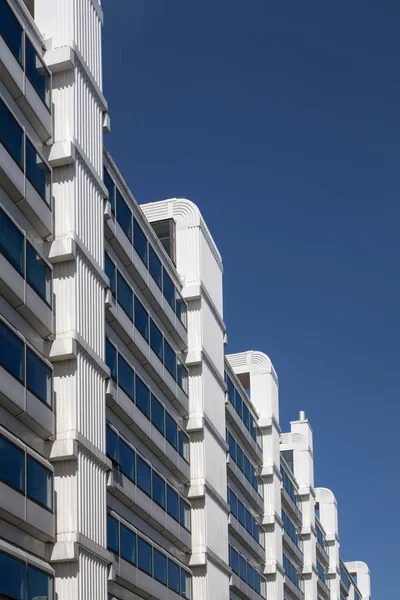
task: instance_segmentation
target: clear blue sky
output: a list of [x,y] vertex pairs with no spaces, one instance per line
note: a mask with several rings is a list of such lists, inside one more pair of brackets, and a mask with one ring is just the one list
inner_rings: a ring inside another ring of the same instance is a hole
[[341,550],[344,560],[367,560],[372,571],[374,600],[398,597],[399,519],[399,448],[398,444],[400,296],[399,270],[400,40],[400,5],[398,0],[304,0],[204,0],[200,3],[186,0],[102,0],[105,13],[104,42],[105,93],[109,103],[112,131],[105,141],[140,204],[179,195],[198,203],[224,259],[225,315],[229,338],[228,352],[257,348],[269,354],[279,374],[281,419],[283,431],[300,408],[307,411],[313,425],[316,465],[316,485],[331,487],[339,502]]

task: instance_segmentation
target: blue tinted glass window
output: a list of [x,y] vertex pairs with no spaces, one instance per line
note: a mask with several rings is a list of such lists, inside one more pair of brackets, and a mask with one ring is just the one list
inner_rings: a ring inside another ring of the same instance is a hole
[[247,584],[251,587],[253,587],[253,582],[254,572],[252,567],[249,563],[247,566]]
[[51,406],[52,384],[52,371],[39,357],[28,348],[26,359],[27,363],[26,370],[26,382],[28,389],[48,405]]
[[133,481],[135,481],[135,460],[136,454],[124,441],[120,439],[119,443],[120,453],[120,460],[121,470],[127,477]]
[[49,169],[36,151],[33,145],[27,137],[26,140],[26,174],[29,180],[46,203],[50,205],[50,182],[51,178]]
[[235,404],[236,410],[241,418],[242,418],[243,412],[243,402],[241,397],[235,388]]
[[150,344],[152,349],[157,355],[162,362],[163,360],[163,338],[162,334],[160,330],[151,318],[150,321]]
[[134,302],[134,306],[135,316],[134,323],[135,321],[135,326],[147,342],[149,338],[149,316],[147,311],[135,295]]
[[173,283],[169,275],[168,274],[164,268],[163,270],[163,293],[168,303],[173,309],[175,312],[175,288]]
[[261,594],[261,578],[260,574],[256,571],[254,571],[253,584],[254,590],[259,594]]
[[115,297],[116,291],[115,265],[107,253],[105,255],[105,272],[110,281],[110,290]]
[[162,267],[161,262],[151,245],[149,245],[149,269],[150,273],[154,280],[157,284],[160,289],[162,289]]
[[243,472],[244,469],[243,462],[244,457],[243,452],[239,445],[236,444],[236,461],[237,465],[242,472]]
[[238,501],[237,509],[238,513],[238,519],[240,523],[244,526],[245,526],[245,509],[243,504],[239,499]]
[[154,571],[154,575],[155,579],[162,583],[162,584],[167,585],[167,559],[165,555],[155,548],[153,549]]
[[0,435],[0,479],[23,493],[25,486],[25,479],[24,475],[25,471],[25,453],[5,438]]
[[167,510],[168,514],[174,518],[175,520],[179,522],[179,497],[177,493],[167,484]]
[[147,267],[148,261],[148,248],[147,239],[142,229],[134,217],[134,247],[137,253]]
[[0,321],[0,364],[11,373],[11,374],[22,382],[24,382],[25,367],[24,366],[24,350],[25,350],[23,342],[14,334]]
[[180,570],[179,565],[172,561],[173,560],[168,559],[168,588],[174,591],[179,594],[180,592]]
[[154,501],[164,509],[165,509],[165,489],[166,485],[164,479],[162,478],[153,470],[152,473],[152,497]]
[[246,581],[247,577],[247,564],[244,558],[240,555],[239,556],[239,574],[240,578]]
[[6,0],[0,0],[0,34],[3,38],[10,49],[14,56],[22,66],[22,35],[23,31],[19,22],[10,8]]
[[186,368],[181,361],[177,358],[176,357],[176,361],[177,369],[176,367],[177,381],[178,385],[180,386],[185,393],[186,394],[188,394],[188,372]]
[[31,244],[27,243],[26,250],[26,279],[29,284],[41,297],[44,300],[49,304],[51,304],[51,270],[43,260],[39,256],[33,248]]
[[230,545],[229,551],[229,555],[230,565],[232,569],[235,574],[239,575],[239,557],[237,552]]
[[151,398],[151,419],[154,426],[164,435],[165,427],[165,413],[163,405],[158,401],[156,397],[152,395]]
[[39,57],[27,36],[25,36],[25,67],[26,73],[33,86],[47,107],[50,107],[50,76],[42,61]]
[[[24,159],[23,161],[24,140],[23,131],[6,106],[0,97],[0,141],[21,169],[23,169]],[[0,27],[2,24],[0,20]]]
[[233,515],[237,518],[238,512],[238,500],[236,496],[231,489],[230,491],[229,489],[229,494],[228,499],[230,507],[230,509]]
[[29,564],[28,571],[28,585],[29,593],[28,600],[53,600],[53,578],[46,573],[30,565]]
[[[23,274],[24,270],[24,236],[4,212],[0,208],[0,251],[20,274]],[[1,127],[1,107],[0,109],[0,129]]]
[[188,573],[183,569],[181,569],[181,595],[185,598],[189,600],[191,597],[191,575]]
[[166,438],[169,443],[176,449],[177,449],[177,431],[178,431],[176,422],[175,421],[166,410]]
[[177,292],[176,301],[176,314],[179,319],[186,328],[187,326],[187,306],[184,300],[183,300]]
[[248,430],[250,426],[250,415],[249,410],[246,404],[243,401],[243,422],[245,425]]
[[17,600],[26,600],[26,568],[24,563],[4,553],[0,552],[0,590],[5,598],[11,598]]
[[236,444],[235,440],[229,431],[227,433],[227,439],[229,451],[230,456],[235,463],[237,459]]
[[50,471],[30,456],[27,457],[27,494],[29,498],[50,509],[52,509],[53,483],[53,476],[51,471]]
[[139,488],[143,491],[149,496],[151,497],[151,468],[141,457],[137,456],[137,484]]
[[116,216],[118,222],[130,241],[132,241],[132,214],[118,189],[116,189]]
[[117,380],[117,353],[115,348],[110,342],[107,338],[106,341],[106,363],[109,368],[111,372],[111,376],[116,382]]
[[136,374],[136,404],[141,411],[150,419],[150,391],[149,389],[140,378]]
[[106,448],[107,456],[112,460],[118,464],[120,463],[119,448],[119,439],[116,433],[108,426],[106,428]]
[[121,524],[120,529],[120,553],[123,558],[133,564],[136,564],[136,534]]
[[109,199],[111,206],[112,213],[115,214],[115,188],[114,183],[107,170],[107,169],[104,168],[103,175],[104,183],[108,191]]
[[186,433],[179,429],[178,434],[178,451],[181,456],[188,462],[189,462],[189,438]]
[[117,520],[112,517],[107,513],[107,548],[114,552],[117,553],[119,552],[119,524]]
[[252,535],[253,529],[253,520],[251,515],[249,511],[246,508],[245,513],[245,525],[246,529],[250,535]]
[[244,468],[243,470],[246,477],[250,482],[251,480],[251,469],[250,462],[246,456],[244,454],[243,460],[244,464]]
[[120,273],[118,271],[117,278],[117,298],[118,302],[124,310],[130,319],[133,320],[133,292],[129,285]]
[[152,546],[140,537],[138,539],[138,567],[149,575],[152,575]]
[[190,505],[182,498],[180,498],[180,522],[181,526],[182,526],[189,531],[190,531],[191,526],[190,509]]
[[168,371],[172,376],[175,380],[176,378],[176,357],[175,353],[169,343],[164,339],[164,364]]
[[226,377],[227,385],[227,391],[229,400],[233,406],[234,404],[235,406],[235,389],[232,381],[229,376]]
[[128,364],[121,355],[118,355],[118,384],[133,401],[134,398],[134,372]]

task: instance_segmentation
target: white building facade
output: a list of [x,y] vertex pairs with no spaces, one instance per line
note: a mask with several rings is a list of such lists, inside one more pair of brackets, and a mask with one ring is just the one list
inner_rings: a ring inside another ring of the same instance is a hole
[[99,0],[0,0],[0,599],[31,600],[176,600],[301,599],[312,600],[371,600],[369,568],[363,563],[341,561],[336,499],[330,489],[314,487],[313,432],[304,412],[285,434],[280,431],[278,377],[269,357],[258,351],[225,356],[227,338],[223,315],[223,260],[198,208],[187,199],[170,199],[140,207],[102,142],[111,125],[102,88],[101,34],[104,15]]

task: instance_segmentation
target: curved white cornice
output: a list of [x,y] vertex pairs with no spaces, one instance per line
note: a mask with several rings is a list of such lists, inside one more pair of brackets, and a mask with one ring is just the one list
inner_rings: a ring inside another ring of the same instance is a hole
[[278,383],[278,376],[270,358],[263,352],[251,350],[239,353],[228,355],[226,357],[233,369],[237,368],[246,367],[254,374],[271,374]]
[[350,573],[358,573],[368,575],[370,575],[370,571],[368,566],[365,562],[361,561],[355,561],[353,562],[345,562],[346,567]]
[[319,503],[326,504],[332,504],[337,505],[337,502],[335,497],[332,491],[327,488],[316,488],[315,490],[316,494],[316,498]]

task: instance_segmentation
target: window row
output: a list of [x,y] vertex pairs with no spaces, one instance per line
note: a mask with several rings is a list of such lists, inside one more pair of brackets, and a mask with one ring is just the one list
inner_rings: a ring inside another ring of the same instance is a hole
[[300,589],[302,589],[302,581],[300,576],[299,573],[296,568],[292,563],[286,556],[287,555],[283,554],[283,565],[285,572],[285,573],[290,580],[294,585]]
[[326,542],[325,535],[320,527],[317,522],[316,524],[317,542],[325,549]]
[[227,387],[228,399],[240,417],[246,427],[255,441],[260,445],[258,441],[262,439],[254,418],[250,411],[246,401],[243,399],[241,394],[225,370],[225,379]]
[[192,596],[191,583],[191,575],[178,563],[169,557],[158,547],[143,538],[133,530],[120,523],[121,522],[108,514],[107,517],[107,539],[108,549],[117,554],[156,580],[184,598],[190,600]]
[[49,71],[42,60],[39,56],[30,40],[19,21],[6,0],[0,0],[0,34],[14,56],[25,71],[27,77],[46,106],[50,110],[51,97],[50,99],[51,85],[51,79]]
[[231,512],[234,516],[254,539],[258,543],[264,548],[264,532],[257,521],[243,504],[232,490],[228,486],[227,493],[228,502]]
[[297,530],[294,524],[284,510],[282,510],[282,518],[285,532],[286,532],[291,539],[298,547],[300,546],[299,542],[299,538]]
[[0,551],[0,594],[2,598],[9,598],[15,600],[53,600],[54,596],[53,587],[54,584],[53,579],[49,574],[6,553]]
[[0,433],[0,480],[37,503],[52,511],[53,509],[53,475],[51,471],[45,467],[26,452],[14,444]]
[[261,575],[233,546],[229,545],[229,565],[235,574],[237,575],[257,593],[264,596],[264,582],[262,582]]
[[189,463],[189,438],[185,432],[180,428],[175,420],[165,408],[163,404],[152,394],[147,386],[135,372],[134,370],[122,356],[114,345],[106,337],[106,364],[110,369],[112,378],[117,384],[128,396],[166,439],[177,452]]
[[27,178],[40,195],[45,202],[50,206],[51,192],[51,172],[44,160],[38,153],[22,127],[17,121],[0,96],[0,142],[11,156],[21,170],[25,173]]
[[228,443],[230,456],[255,490],[262,496],[263,494],[263,486],[260,478],[257,473],[256,469],[250,461],[238,443],[227,428],[226,433],[226,438]]
[[326,576],[325,569],[318,559],[317,559],[316,563],[318,576],[321,581],[326,584]]
[[52,407],[52,372],[48,365],[34,352],[8,327],[0,320],[0,365],[23,384],[36,396],[43,402],[50,407]]
[[173,489],[159,473],[126,441],[107,424],[106,437],[107,456],[119,467],[120,471],[134,483],[146,494],[155,501],[158,505],[187,530],[190,531],[190,505],[177,491]]
[[344,566],[342,562],[340,562],[340,574],[341,580],[345,588],[348,589],[350,588],[350,583],[351,583],[349,574],[348,574],[347,570]]
[[44,260],[40,257],[33,247],[27,240],[23,232],[14,223],[4,211],[0,208],[0,252],[20,274],[25,278],[27,282],[46,303],[51,306],[51,290],[52,274],[51,270]]
[[105,271],[110,280],[111,290],[117,301],[127,315],[134,324],[136,328],[153,350],[167,370],[185,393],[188,394],[188,373],[186,368],[180,360],[173,349],[164,336],[159,328],[149,314],[126,280],[119,271],[114,263],[106,253],[105,256]]
[[184,326],[186,327],[187,323],[187,309],[186,304],[176,288],[172,280],[142,229],[138,222],[134,216],[132,211],[124,199],[107,170],[108,169],[104,169],[104,182],[108,191],[112,211],[121,227],[149,272],[152,277],[162,292],[164,297]]
[[293,483],[285,468],[284,468],[281,463],[280,469],[282,480],[283,486],[286,491],[294,504],[297,506],[298,500],[297,495],[294,484]]

